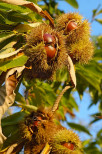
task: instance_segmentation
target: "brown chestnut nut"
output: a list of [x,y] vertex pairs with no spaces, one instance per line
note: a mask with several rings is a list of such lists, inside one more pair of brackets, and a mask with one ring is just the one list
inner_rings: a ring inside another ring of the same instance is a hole
[[45,48],[48,59],[51,59],[55,56],[56,50],[53,46],[45,46]]
[[63,143],[62,145],[71,150],[74,150],[75,145],[74,144],[69,142],[70,143],[65,143],[67,142]]
[[69,33],[72,29],[73,30],[77,28],[77,23],[73,21],[69,21],[67,25],[67,30]]
[[55,39],[53,35],[46,33],[43,35],[44,43],[46,44],[50,44],[55,42]]

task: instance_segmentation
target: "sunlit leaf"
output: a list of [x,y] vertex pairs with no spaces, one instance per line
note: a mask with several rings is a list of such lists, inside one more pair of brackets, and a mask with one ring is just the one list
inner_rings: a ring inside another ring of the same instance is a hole
[[1,24],[5,24],[5,19],[0,13],[0,22]]
[[12,11],[9,11],[7,15],[7,19],[14,22],[24,22],[30,20],[30,17],[25,14],[22,14],[18,12],[14,11],[10,10]]
[[89,135],[91,135],[88,129],[81,125],[73,123],[69,123],[68,121],[68,125],[72,128],[79,131],[86,133]]
[[8,69],[15,67],[22,66],[27,62],[28,57],[23,54],[22,54],[18,56],[17,56],[11,60],[6,61],[2,62],[0,62],[0,70],[5,71]]
[[102,13],[102,9],[101,9],[95,14],[98,15]]
[[72,6],[77,9],[78,9],[79,5],[78,7],[78,4],[76,0],[66,0],[66,2],[67,2]]
[[2,127],[6,127],[10,125],[18,124],[24,117],[26,114],[25,112],[18,112],[16,113],[15,113],[5,118],[3,118],[1,122],[2,122]]
[[101,24],[102,24],[102,19],[94,19]]

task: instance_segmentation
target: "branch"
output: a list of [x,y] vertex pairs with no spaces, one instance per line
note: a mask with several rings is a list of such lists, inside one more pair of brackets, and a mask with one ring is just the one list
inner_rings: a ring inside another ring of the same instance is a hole
[[52,108],[52,111],[53,113],[58,109],[59,103],[63,95],[68,89],[73,88],[70,86],[66,86],[62,91],[58,97],[57,98]]

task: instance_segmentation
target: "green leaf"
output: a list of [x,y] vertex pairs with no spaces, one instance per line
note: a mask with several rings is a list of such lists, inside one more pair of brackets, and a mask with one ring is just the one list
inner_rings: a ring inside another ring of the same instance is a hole
[[73,123],[69,123],[68,121],[68,125],[72,128],[79,131],[86,133],[89,135],[91,135],[88,129],[81,125]]
[[12,10],[10,11],[9,11],[7,15],[7,19],[13,22],[24,22],[30,20],[31,18],[27,16],[27,14],[20,13],[16,11]]
[[97,10],[98,9],[94,9],[93,11],[93,15],[91,16],[95,17]]
[[102,138],[102,129],[100,129],[97,134],[97,138],[100,138],[100,135]]
[[[98,69],[97,64],[99,67],[100,64],[93,62],[91,65],[87,65],[84,67],[80,65],[79,65],[76,67],[77,71],[77,72],[76,76],[78,73],[77,80],[78,78],[77,82],[80,83],[80,81],[83,81],[82,86],[83,88],[84,85],[88,85],[85,87],[87,87],[91,86],[95,88],[95,89],[100,91],[100,87],[99,84],[100,86],[100,81],[102,77],[101,75],[101,71],[98,70],[102,69],[100,66]],[[79,86],[79,85],[80,84],[76,85]]]
[[18,124],[12,124],[14,125],[10,125],[4,126],[2,127],[3,133],[7,138],[11,135],[17,130],[18,130]]
[[68,3],[75,8],[78,9],[79,5],[78,7],[78,4],[76,0],[66,0],[67,4]]
[[14,24],[16,23],[12,24],[1,24],[0,22],[0,31],[6,30],[11,31],[12,31],[17,24],[18,23]]
[[22,66],[27,62],[28,58],[27,56],[20,54],[22,55],[17,56],[14,58],[10,60],[2,62],[0,62],[0,70],[5,71],[11,68],[15,67]]
[[37,107],[33,105],[29,105],[21,103],[15,105],[23,108],[26,109],[31,112],[32,111],[37,111],[38,108]]
[[102,19],[94,19],[101,24],[102,24]]
[[0,42],[9,37],[12,36],[13,32],[8,31],[10,32],[3,31],[1,32],[0,33]]
[[16,129],[14,130],[12,130],[12,135],[11,133],[9,137],[8,135],[8,137],[4,143],[2,149],[2,150],[5,149],[6,151],[5,147],[6,148],[11,145],[19,141],[21,141],[21,135],[18,129],[20,127],[18,126],[13,127],[15,126],[11,126]]
[[26,102],[24,98],[20,93],[16,93],[16,96],[15,101],[16,101],[20,103],[26,104]]
[[0,22],[1,24],[5,24],[5,19],[0,13]]
[[8,44],[13,41],[15,41],[13,40],[17,37],[16,36],[15,34],[11,34],[5,38],[4,37],[1,39],[0,46],[0,50]]
[[100,10],[95,14],[98,15],[102,13],[102,9]]
[[7,117],[2,119],[1,121],[2,127],[6,126],[6,127],[10,125],[14,125],[19,123],[24,117],[26,114],[24,111],[22,112],[18,112],[11,115]]
[[87,146],[85,145],[89,144],[90,140],[89,138],[88,140],[84,140],[82,144],[84,145],[82,146]]
[[0,2],[0,9],[3,10],[8,10],[6,11],[11,10],[13,10],[21,12],[29,12],[27,11],[31,12],[31,10],[22,6],[19,6],[6,3]]

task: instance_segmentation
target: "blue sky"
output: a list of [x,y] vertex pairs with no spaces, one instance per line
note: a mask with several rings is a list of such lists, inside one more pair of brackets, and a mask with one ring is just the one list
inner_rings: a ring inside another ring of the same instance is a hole
[[[88,110],[88,107],[91,101],[91,98],[88,93],[84,93],[83,99],[81,101],[77,93],[76,92],[74,96],[77,101],[77,103],[79,106],[79,112],[76,112],[75,110],[76,118],[74,119],[70,118],[68,114],[67,117],[68,122],[74,122],[80,124],[81,124],[87,127],[89,123],[92,118],[91,119],[90,115],[98,112],[98,105],[100,104],[94,105]],[[91,22],[92,18],[92,10],[97,8],[100,3],[100,7],[102,10],[102,0],[77,0],[78,4],[79,4],[79,8],[77,9],[75,9],[72,7],[67,3],[63,1],[59,1],[59,5],[58,6],[60,9],[65,11],[65,13],[70,12],[78,12],[90,22]],[[91,23],[92,30],[91,34],[94,35],[102,35],[102,25],[95,21]],[[91,125],[90,128],[92,136],[93,139],[95,137],[97,132],[102,128],[102,120],[101,120],[98,122],[94,123],[94,125]],[[82,141],[83,140],[90,138],[90,136],[85,133],[80,133],[79,135]],[[61,123],[68,128],[69,128],[65,121],[64,123]],[[96,17],[102,19],[102,14],[101,14]]]
[[[76,118],[74,119],[70,118],[69,114],[68,116],[67,114],[67,119],[70,123],[71,122],[79,123],[87,127],[89,123],[92,118],[89,116],[92,114],[97,113],[98,109],[98,103],[97,105],[93,105],[88,111],[88,107],[91,101],[91,98],[87,92],[85,93],[84,94],[83,98],[81,101],[80,99],[77,92],[74,95],[74,96],[77,101],[78,106],[79,104],[79,112],[77,112],[75,111]],[[91,21],[92,17],[92,10],[97,8],[97,7],[100,3],[101,7],[99,8],[102,8],[102,0],[77,0],[79,5],[79,9],[75,9],[72,7],[67,3],[63,1],[59,1],[59,3],[58,7],[63,10],[67,13],[68,12],[78,12],[83,16],[90,21]],[[92,35],[102,35],[102,25],[94,21],[92,24]],[[93,137],[95,137],[98,130],[101,128],[102,124],[102,120],[99,120],[101,121],[95,123],[95,124],[90,127],[91,133]],[[83,133],[79,134],[79,135],[82,141],[83,140],[90,138],[90,136],[84,133]],[[68,128],[69,128],[64,121],[63,125],[67,127]],[[24,88],[25,87],[21,86],[21,92],[23,88],[24,91]],[[97,17],[102,18],[102,14]]]

